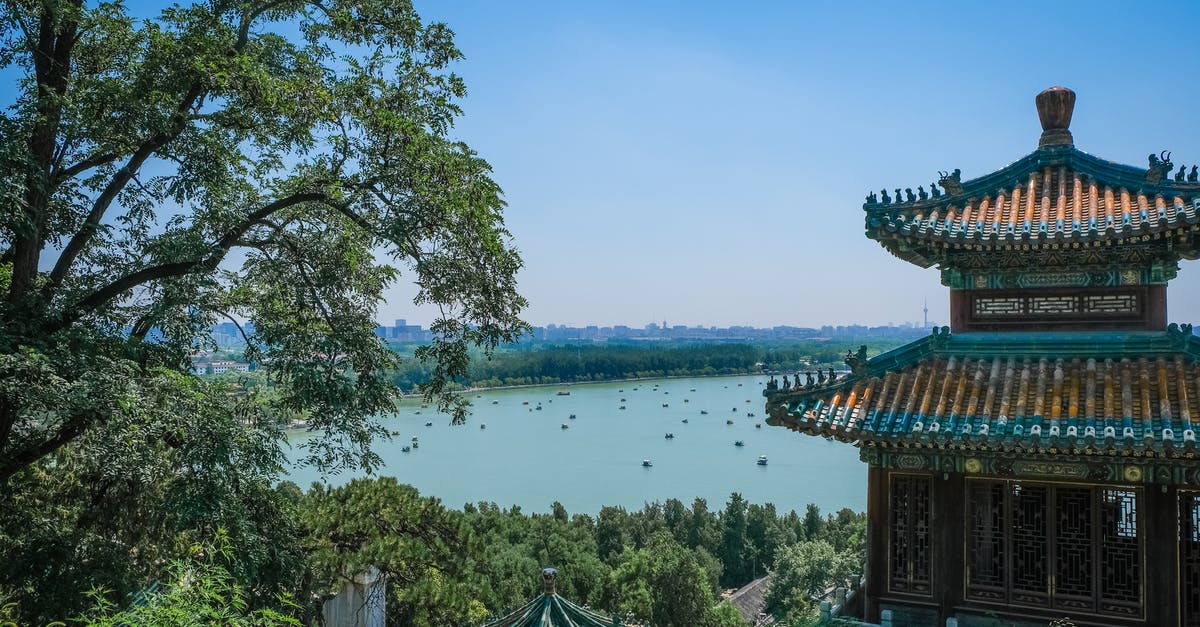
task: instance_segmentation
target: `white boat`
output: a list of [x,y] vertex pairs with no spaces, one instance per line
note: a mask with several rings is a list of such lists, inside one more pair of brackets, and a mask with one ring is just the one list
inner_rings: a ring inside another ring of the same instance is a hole
[[642,466],[645,467],[652,467],[653,464],[652,464],[651,460],[645,458],[642,462]]
[[760,455],[757,460],[757,465],[763,465],[763,466],[767,465],[767,456],[765,455]]

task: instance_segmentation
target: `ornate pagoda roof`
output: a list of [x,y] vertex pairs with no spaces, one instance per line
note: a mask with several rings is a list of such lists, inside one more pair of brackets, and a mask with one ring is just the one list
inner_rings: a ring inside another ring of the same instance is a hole
[[920,186],[917,193],[896,191],[897,197],[869,195],[865,204],[866,234],[898,257],[922,267],[938,264],[945,266],[953,250],[988,251],[1037,250],[1049,248],[1082,249],[1130,243],[1161,242],[1167,257],[1195,259],[1200,251],[1195,235],[1200,228],[1200,178],[1197,166],[1176,168],[1165,151],[1150,155],[1147,169],[1119,164],[1092,156],[1075,148],[1068,128],[1075,94],[1064,88],[1053,88],[1038,95],[1038,107],[1044,130],[1037,150],[995,172],[963,182],[959,170],[943,175],[928,193]]
[[616,617],[607,617],[574,604],[558,595],[555,589],[556,570],[552,568],[543,569],[544,593],[513,612],[493,622],[487,624],[483,627],[620,627],[623,623]]
[[1171,324],[1167,331],[983,333],[950,334],[948,328],[867,361],[864,354],[847,356],[851,374],[784,390],[770,384],[765,392],[769,424],[856,444],[890,447],[920,447],[1025,452],[1192,457],[1197,449],[1193,416],[1200,416],[1200,339],[1193,336],[1191,327]]

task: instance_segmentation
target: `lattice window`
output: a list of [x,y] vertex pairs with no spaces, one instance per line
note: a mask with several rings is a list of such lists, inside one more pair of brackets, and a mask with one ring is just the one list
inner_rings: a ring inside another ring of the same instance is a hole
[[1102,572],[1101,583],[1101,611],[1138,615],[1142,593],[1141,587],[1140,546],[1138,530],[1137,494],[1134,490],[1103,489],[1102,516],[1100,534]]
[[931,562],[930,547],[931,501],[930,497],[931,481],[929,477],[898,475],[891,477],[889,534],[889,584],[892,591],[928,595],[930,591],[930,578]]
[[1048,594],[1047,579],[1049,552],[1047,497],[1048,489],[1043,486],[1025,485],[1013,483],[1010,495],[1012,530],[1010,545],[1011,565],[1011,587],[1014,602],[1036,605],[1044,604]]
[[996,482],[970,482],[968,486],[968,518],[970,526],[968,533],[968,580],[970,584],[967,591],[968,597],[999,601],[1005,600],[1006,577],[1005,542],[1004,483]]
[[1093,527],[1092,490],[1088,488],[1067,488],[1061,487],[1056,490],[1055,578],[1055,606],[1064,609],[1090,609],[1094,592],[1093,570],[1094,566],[1092,541]]
[[[1025,482],[972,480],[967,483],[967,597],[976,600],[1136,618],[1142,616],[1144,593],[1139,509],[1141,501],[1140,491],[1132,488],[1089,487]],[[1188,532],[1196,537],[1194,583],[1186,584],[1200,589],[1200,498],[1196,498],[1188,519],[1181,510],[1181,528],[1189,521]],[[1196,626],[1200,627],[1200,592],[1195,596]]]
[[1023,299],[1019,297],[976,297],[973,302],[975,315],[986,316],[1000,316],[1019,315],[1023,313]]
[[1110,294],[1085,296],[1083,309],[1085,313],[1132,314],[1139,313],[1139,304],[1138,295],[1133,293],[1125,294]]
[[1034,314],[1063,314],[1076,313],[1078,309],[1078,303],[1076,298],[1072,296],[1044,296],[1042,297],[1030,297],[1028,304],[1029,313]]
[[1179,590],[1183,624],[1189,627],[1200,627],[1200,492],[1181,492],[1179,499]]

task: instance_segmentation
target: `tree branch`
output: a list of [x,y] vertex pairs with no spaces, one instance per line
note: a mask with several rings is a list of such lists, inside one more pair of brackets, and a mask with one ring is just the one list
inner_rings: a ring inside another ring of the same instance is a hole
[[197,270],[210,271],[218,266],[228,252],[254,224],[283,209],[307,202],[323,200],[326,196],[321,192],[296,193],[275,201],[248,215],[243,222],[231,229],[219,240],[213,244],[207,257],[185,261],[162,264],[141,269],[110,282],[66,309],[60,318],[49,326],[46,333],[53,333],[65,328],[89,313],[101,307],[128,290],[152,281],[185,275]]

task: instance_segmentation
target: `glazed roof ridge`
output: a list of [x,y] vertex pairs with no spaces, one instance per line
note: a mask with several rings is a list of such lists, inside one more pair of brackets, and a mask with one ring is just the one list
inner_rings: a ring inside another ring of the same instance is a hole
[[1124,188],[1142,193],[1188,195],[1200,194],[1200,182],[1177,182],[1170,176],[1165,176],[1157,183],[1149,183],[1146,178],[1150,170],[1107,160],[1070,146],[1048,146],[1039,148],[1023,157],[992,172],[961,183],[962,191],[910,202],[897,199],[889,203],[868,200],[862,207],[869,213],[885,213],[897,209],[934,209],[994,195],[1000,191],[1024,184],[1029,175],[1048,167],[1067,167],[1111,186]]

